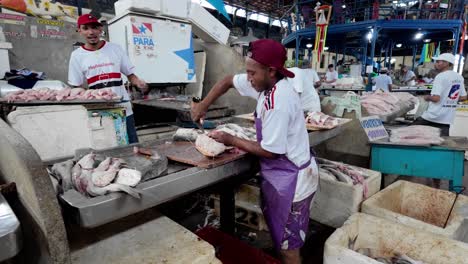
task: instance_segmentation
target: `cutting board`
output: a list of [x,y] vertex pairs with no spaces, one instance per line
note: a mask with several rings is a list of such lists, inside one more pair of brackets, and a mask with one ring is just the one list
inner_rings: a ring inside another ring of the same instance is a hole
[[[335,128],[336,126],[332,127],[317,127],[306,123],[306,128],[308,131],[312,131],[327,130]],[[237,115],[236,117],[254,122],[255,120],[253,114],[245,114],[241,115]],[[340,118],[337,127],[343,125],[351,121],[351,119],[341,118]]]
[[246,156],[247,154],[246,152],[238,150],[234,152],[234,150],[226,152],[214,158],[210,158],[203,155],[196,149],[194,143],[188,142],[173,142],[169,144],[164,144],[155,146],[155,149],[164,155],[166,155],[168,159],[179,162],[207,169],[223,165]]

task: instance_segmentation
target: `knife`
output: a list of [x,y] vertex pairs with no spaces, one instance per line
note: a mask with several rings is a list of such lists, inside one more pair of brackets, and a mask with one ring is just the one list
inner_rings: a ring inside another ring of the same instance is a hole
[[[203,127],[203,119],[200,119],[199,122],[195,122],[194,120],[194,122],[198,129],[203,133],[205,133],[205,131]],[[196,104],[200,103],[201,99],[198,97],[193,97],[192,100],[192,106]]]

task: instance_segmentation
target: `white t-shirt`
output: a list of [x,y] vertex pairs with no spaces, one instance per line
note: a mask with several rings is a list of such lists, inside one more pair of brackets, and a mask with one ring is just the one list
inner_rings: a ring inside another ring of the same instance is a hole
[[300,97],[303,111],[309,112],[312,111],[321,111],[320,98],[314,86],[314,84],[320,80],[317,74],[314,70],[310,69],[302,69],[295,67],[287,69],[295,74],[295,78],[288,78],[288,82],[293,86],[294,90],[300,94]]
[[422,118],[429,121],[442,124],[452,124],[455,114],[456,107],[460,96],[466,96],[467,94],[464,85],[464,78],[459,74],[451,70],[450,70],[439,73],[434,80],[431,95],[440,95],[440,100],[438,103],[430,102],[427,110],[423,113]]
[[[409,69],[403,77],[403,81],[406,82],[412,78],[416,76],[414,72],[410,70]],[[415,85],[415,81],[413,80],[407,83],[409,84],[406,85],[413,86]]]
[[258,93],[251,85],[247,78],[247,74],[239,74],[234,76],[233,81],[234,87],[238,90],[241,95],[250,97],[257,100],[257,105],[256,109],[257,115],[262,121],[262,134],[263,138],[260,144],[263,149],[276,154],[283,154],[297,166],[301,166],[311,159],[311,165],[299,172],[295,191],[294,202],[300,201],[308,197],[316,191],[318,183],[318,168],[314,158],[311,158],[308,134],[305,125],[305,118],[301,107],[300,98],[288,81],[284,80],[280,80],[267,94],[263,93]]
[[[72,52],[69,64],[68,83],[73,86],[81,86],[85,83],[87,83],[89,89],[111,88],[113,92],[122,97],[123,100],[130,101],[129,96],[123,84],[121,73],[127,76],[134,73],[134,67],[130,62],[128,57],[120,46],[106,41],[103,46],[98,50],[95,51],[87,49],[83,46],[77,49]],[[130,102],[122,103],[122,107],[126,107],[126,115],[128,116],[133,114]]]
[[334,71],[331,72],[327,70],[326,75],[326,81],[330,81],[335,80],[335,82],[338,78],[338,72]]
[[380,74],[380,75],[374,78],[375,82],[375,88],[376,90],[381,89],[384,91],[389,92],[389,90],[388,86],[391,85],[392,85],[392,81],[391,77],[386,74]]

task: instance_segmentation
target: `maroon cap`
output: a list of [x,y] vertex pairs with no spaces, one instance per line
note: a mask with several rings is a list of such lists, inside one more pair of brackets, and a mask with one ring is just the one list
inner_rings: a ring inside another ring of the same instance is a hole
[[98,21],[98,19],[90,14],[83,14],[85,15],[82,15],[78,18],[77,23],[78,29],[81,25],[92,24],[97,24],[101,26],[103,25]]
[[286,50],[284,46],[280,43],[274,40],[270,39],[261,39],[251,42],[250,41],[249,51],[247,56],[251,58],[257,62],[263,65],[276,68],[280,73],[289,78],[294,78],[295,74],[287,70],[284,66],[287,58],[286,54]]

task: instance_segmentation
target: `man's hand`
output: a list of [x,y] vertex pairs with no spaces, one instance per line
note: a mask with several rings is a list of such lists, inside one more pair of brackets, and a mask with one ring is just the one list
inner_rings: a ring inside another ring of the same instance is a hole
[[209,133],[208,136],[212,138],[218,142],[223,144],[226,145],[232,145],[232,143],[234,136],[222,131],[213,131]]
[[202,100],[202,102],[196,103],[192,102],[191,107],[191,117],[194,122],[198,122],[204,119],[206,114],[207,109],[205,107]]
[[148,90],[148,86],[146,82],[145,81],[138,78],[136,78],[135,82],[133,84],[138,88],[144,92],[146,92]]

